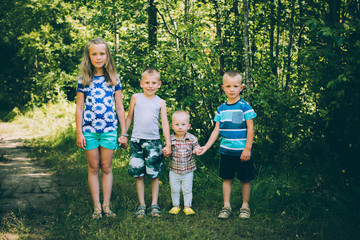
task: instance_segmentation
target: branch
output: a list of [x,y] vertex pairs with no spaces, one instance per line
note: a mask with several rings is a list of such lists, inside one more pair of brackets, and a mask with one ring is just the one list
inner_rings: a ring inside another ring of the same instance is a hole
[[163,21],[163,23],[165,27],[169,34],[178,39],[181,41],[183,47],[186,49],[185,45],[181,37],[180,37],[172,32],[167,25],[165,19],[163,15],[159,10],[158,8],[157,11],[161,17]]

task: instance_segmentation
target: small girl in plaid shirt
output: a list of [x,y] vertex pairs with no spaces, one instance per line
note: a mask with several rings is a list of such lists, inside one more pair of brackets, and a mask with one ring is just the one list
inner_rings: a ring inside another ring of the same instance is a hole
[[184,199],[184,213],[187,215],[192,215],[196,213],[191,209],[192,199],[193,173],[196,169],[195,160],[193,154],[194,150],[200,146],[196,137],[187,132],[191,125],[189,124],[190,115],[185,111],[176,111],[172,116],[172,122],[171,126],[174,132],[171,136],[171,150],[172,154],[169,166],[170,171],[169,174],[173,207],[168,213],[177,215],[180,211],[180,189],[182,188]]

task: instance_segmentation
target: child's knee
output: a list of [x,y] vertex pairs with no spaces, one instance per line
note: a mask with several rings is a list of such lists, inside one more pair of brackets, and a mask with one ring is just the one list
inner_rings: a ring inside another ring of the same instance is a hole
[[98,166],[89,166],[88,169],[91,174],[97,174],[99,171],[100,167]]
[[112,172],[112,166],[111,165],[109,166],[103,166],[102,169],[102,173],[105,174],[111,174]]

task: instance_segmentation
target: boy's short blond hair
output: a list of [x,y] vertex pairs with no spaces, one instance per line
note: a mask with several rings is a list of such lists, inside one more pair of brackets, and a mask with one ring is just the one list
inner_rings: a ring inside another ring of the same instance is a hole
[[223,76],[223,82],[225,78],[228,77],[234,78],[237,77],[240,79],[240,85],[242,82],[242,74],[240,72],[232,70],[233,71],[230,71],[226,72]]
[[181,110],[174,112],[172,115],[172,119],[173,119],[180,115],[184,115],[186,116],[188,123],[190,120],[190,116],[188,112],[183,110]]
[[145,76],[149,75],[150,76],[155,76],[160,82],[160,73],[156,68],[150,67],[148,68],[146,68],[142,73],[142,80]]

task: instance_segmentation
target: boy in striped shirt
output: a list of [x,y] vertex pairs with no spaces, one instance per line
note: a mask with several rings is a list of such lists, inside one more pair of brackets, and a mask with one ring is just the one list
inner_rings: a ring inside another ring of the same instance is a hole
[[200,155],[204,154],[213,144],[219,135],[221,140],[219,149],[220,157],[220,176],[223,180],[223,190],[224,206],[219,214],[218,218],[223,219],[229,218],[232,213],[230,203],[230,199],[232,187],[232,181],[236,174],[242,185],[242,190],[243,202],[240,211],[239,218],[250,218],[250,212],[249,203],[251,188],[250,181],[254,179],[254,169],[253,162],[251,158],[251,151],[254,134],[254,125],[253,120],[257,115],[252,108],[247,102],[240,98],[240,94],[244,87],[242,84],[242,78],[240,73],[235,71],[229,71],[224,74],[222,87],[227,97],[227,101],[220,106],[217,110],[216,116],[214,117],[215,127],[207,143],[202,147],[196,149],[196,153]]

